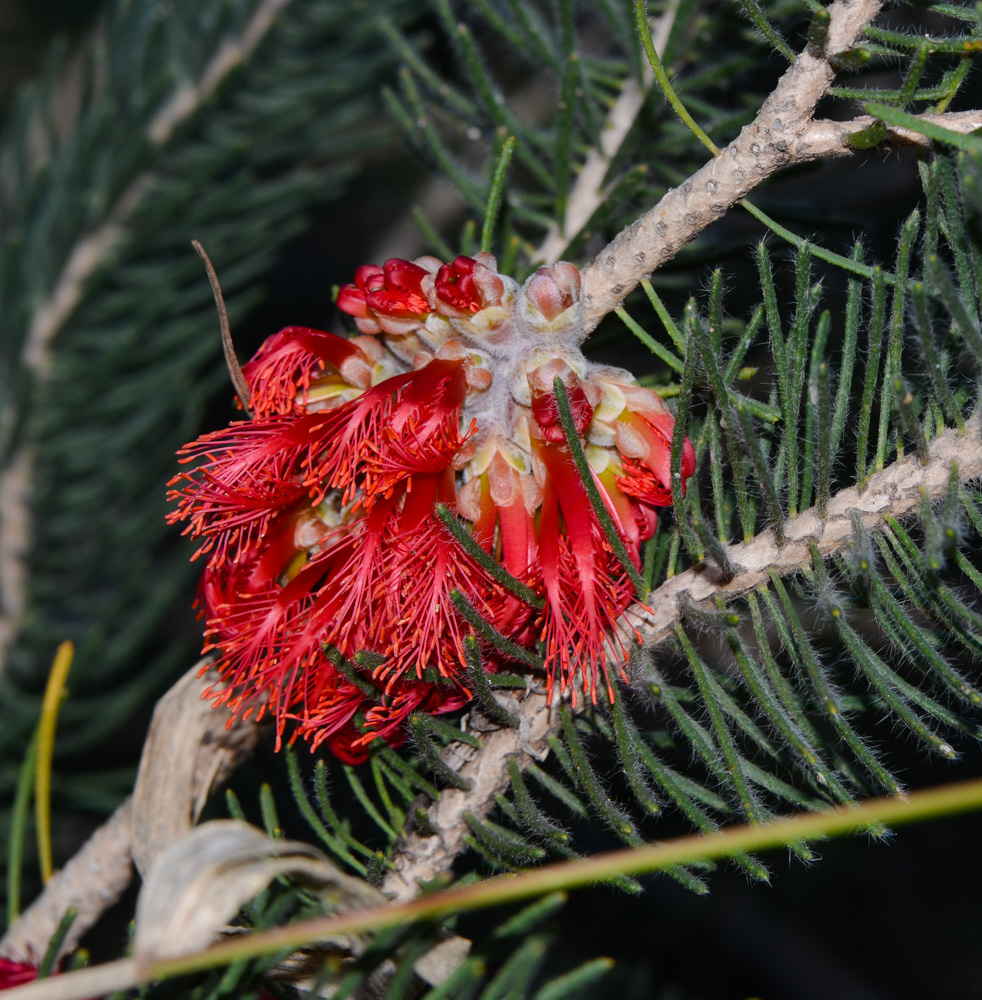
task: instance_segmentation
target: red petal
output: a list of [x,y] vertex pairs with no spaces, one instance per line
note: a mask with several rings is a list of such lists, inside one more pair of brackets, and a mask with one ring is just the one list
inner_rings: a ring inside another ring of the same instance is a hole
[[207,540],[197,554],[215,548],[212,563],[230,554],[235,559],[255,539],[263,535],[272,516],[297,502],[308,491],[299,479],[312,454],[319,452],[333,430],[330,418],[337,410],[324,413],[285,415],[234,423],[224,430],[207,434],[182,449],[183,461],[200,460],[195,472],[178,475],[170,484],[184,482],[183,488],[170,492],[169,499],[178,501],[178,508],[168,515],[168,522],[188,521],[187,533],[194,537],[203,537]]
[[[602,674],[613,698],[603,647],[609,633],[615,635],[616,619],[633,600],[633,587],[606,542],[568,449],[532,440],[535,454],[547,469],[539,528],[539,550],[547,601],[543,616],[542,637],[546,645],[546,664],[550,677],[550,696],[553,676],[559,672],[562,690],[581,671],[584,691],[595,701],[598,674]],[[560,529],[560,510],[566,530]]]
[[[292,413],[305,403],[311,379],[315,373],[329,369],[339,372],[359,388],[367,388],[370,383],[371,362],[357,346],[345,339],[326,332],[302,327],[287,327],[268,339],[256,354],[242,369],[251,390],[251,407],[258,417]],[[300,405],[295,399],[300,394]]]
[[0,991],[34,981],[37,977],[37,968],[30,964],[18,962],[0,956]]
[[337,308],[342,311],[358,318],[366,318],[371,315],[370,311],[367,305],[365,293],[354,284],[348,284],[341,287],[338,294],[336,302]]
[[409,676],[421,678],[426,668],[432,666],[445,678],[458,678],[464,669],[463,640],[472,631],[459,617],[449,595],[457,589],[468,598],[481,615],[493,621],[504,604],[504,595],[499,587],[487,579],[483,571],[450,536],[445,526],[431,513],[411,531],[400,529],[387,552],[387,595],[391,620],[388,644],[380,650],[388,659],[376,675],[386,678],[389,685],[395,679]]
[[437,300],[446,304],[456,311],[473,314],[481,310],[483,306],[473,280],[472,274],[476,261],[471,257],[458,256],[452,264],[445,265],[437,272],[434,289]]
[[381,738],[394,747],[404,743],[408,735],[403,725],[409,716],[418,711],[433,715],[454,711],[462,707],[471,699],[471,693],[464,688],[416,681],[404,683],[394,686],[392,693],[379,705],[374,706],[367,714],[366,721],[369,730],[360,739],[361,744],[367,746],[375,739]]
[[396,258],[385,261],[384,272],[386,287],[392,292],[402,296],[408,306],[415,314],[424,315],[430,311],[429,304],[422,290],[422,282],[427,276],[429,272],[415,263]]
[[298,733],[310,741],[312,751],[325,741],[333,754],[344,763],[355,764],[363,762],[368,757],[368,751],[363,747],[357,745],[362,735],[354,725],[355,716],[366,704],[368,700],[364,692],[336,669],[322,671],[317,680],[317,686],[307,700],[311,706],[301,721]]
[[[671,444],[674,431],[674,420],[670,414],[628,413],[626,420],[644,439],[650,450],[645,458],[622,457],[623,474],[617,481],[618,486],[626,493],[655,506],[666,506],[672,503],[671,482]],[[695,451],[689,439],[685,437],[682,451],[681,474],[684,491],[685,481],[695,471]]]
[[392,259],[386,262],[384,269],[371,265],[360,266],[355,273],[355,283],[344,286],[339,293],[337,301],[338,308],[358,318],[366,319],[376,315],[399,319],[415,318],[422,321],[431,310],[429,303],[421,288],[421,283],[428,273],[425,269],[414,263],[399,259]]

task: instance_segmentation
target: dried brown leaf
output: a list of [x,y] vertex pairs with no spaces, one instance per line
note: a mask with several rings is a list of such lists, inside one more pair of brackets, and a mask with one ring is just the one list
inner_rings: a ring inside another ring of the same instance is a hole
[[335,912],[384,903],[386,898],[366,882],[346,874],[316,848],[305,843],[271,838],[256,828],[234,820],[218,820],[204,824],[183,835],[161,854],[148,876],[137,902],[133,955],[143,968],[157,961],[196,953],[220,936],[244,904],[255,897],[278,876],[287,875],[318,892]]
[[142,755],[133,796],[133,831],[132,856],[139,873],[145,878],[159,854],[193,826],[212,789],[225,781],[244,758],[250,754],[262,730],[255,723],[236,720],[229,725],[229,712],[202,699],[203,692],[218,680],[217,674],[202,661],[189,670],[157,703]]

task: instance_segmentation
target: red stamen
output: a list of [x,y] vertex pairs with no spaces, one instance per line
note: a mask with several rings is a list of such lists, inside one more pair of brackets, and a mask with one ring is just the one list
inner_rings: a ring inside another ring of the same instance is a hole
[[348,382],[363,389],[369,388],[372,368],[371,362],[360,349],[349,341],[326,332],[300,327],[287,327],[267,339],[255,356],[242,369],[251,390],[251,408],[258,417],[295,412],[305,406],[312,376],[329,368],[343,375]]

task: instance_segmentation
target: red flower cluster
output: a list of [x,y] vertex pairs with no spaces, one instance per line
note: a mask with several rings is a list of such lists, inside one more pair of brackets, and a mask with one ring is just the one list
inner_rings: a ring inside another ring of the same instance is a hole
[[[561,425],[554,380],[561,379],[595,484],[633,563],[640,567],[640,545],[656,531],[655,508],[671,503],[670,448],[674,422],[661,399],[622,370],[588,363],[578,348],[584,339],[579,272],[566,262],[540,269],[522,288],[497,272],[493,256],[480,254],[444,264],[430,257],[363,267],[339,294],[338,305],[354,317],[361,335],[350,339],[294,326],[272,336],[244,369],[254,417],[191,442],[180,454],[196,468],[173,479],[174,513],[208,556],[199,596],[207,620],[206,651],[214,651],[224,684],[212,697],[245,717],[274,713],[280,735],[291,720],[314,747],[325,741],[342,760],[362,760],[372,738],[403,739],[402,723],[412,711],[445,712],[468,701],[463,648],[471,629],[450,598],[458,591],[500,635],[527,648],[542,642],[549,682],[595,697],[599,676],[610,686],[605,641],[619,645],[614,623],[636,595],[596,516]],[[538,597],[526,603],[455,541],[435,511],[441,503],[463,518],[478,545]],[[683,482],[694,470],[694,452],[686,440],[682,462]],[[500,667],[502,654],[490,647],[483,660],[490,671]]]

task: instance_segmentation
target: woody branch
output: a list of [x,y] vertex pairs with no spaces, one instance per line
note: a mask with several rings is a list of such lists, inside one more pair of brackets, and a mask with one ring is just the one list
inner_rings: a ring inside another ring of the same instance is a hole
[[[850,49],[883,6],[879,0],[836,0],[829,9],[830,21],[823,53],[806,47],[786,71],[752,123],[743,128],[738,136],[684,183],[668,192],[652,209],[625,229],[582,270],[587,329],[592,329],[643,280],[780,168],[827,157],[853,154],[848,138],[871,124],[873,119],[866,115],[847,122],[814,119],[815,108],[835,78],[834,57]],[[919,116],[927,122],[966,134],[982,126],[982,110],[959,113]],[[924,138],[904,129],[891,129],[885,138],[887,142],[924,144]]]

